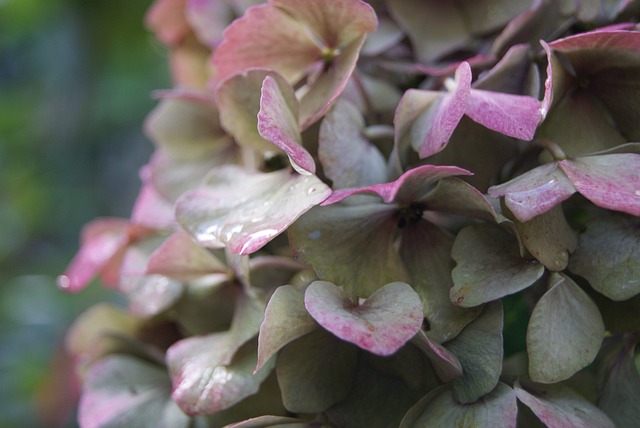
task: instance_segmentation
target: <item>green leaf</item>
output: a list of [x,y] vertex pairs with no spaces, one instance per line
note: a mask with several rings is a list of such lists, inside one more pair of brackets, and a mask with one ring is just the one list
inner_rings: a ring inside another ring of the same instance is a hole
[[408,284],[400,282],[389,283],[382,287],[363,302],[348,298],[340,288],[331,283],[323,281],[315,281],[306,289],[304,302],[308,312],[321,326],[343,340],[353,343],[363,349],[378,355],[385,356],[393,354],[417,333],[423,323],[423,310],[420,298]]
[[286,346],[281,352],[276,362],[276,371],[284,405],[290,412],[311,413],[324,411],[332,405],[345,398],[350,391],[355,377],[357,358],[357,348],[349,345],[323,330],[319,329],[302,337]]
[[440,228],[424,221],[419,222],[405,226],[402,230],[400,253],[410,275],[410,283],[422,300],[424,307],[424,316],[428,324],[427,336],[437,344],[452,339],[471,321],[477,317],[482,308],[462,308],[451,303],[449,299],[449,291],[453,284],[451,277],[451,270],[454,265],[450,255],[453,241],[452,236]]
[[452,381],[452,388],[453,394],[457,401],[464,404],[471,403],[493,390],[497,383],[502,369],[503,347],[502,329],[503,325],[503,311],[501,302],[494,302],[485,306],[482,314],[463,329],[459,335],[444,346],[458,358],[462,367],[462,376]]
[[288,229],[290,242],[295,257],[311,265],[320,279],[342,285],[351,297],[367,297],[383,285],[395,281],[405,281],[407,277],[402,262],[393,245],[396,224],[393,214],[396,209],[394,205],[371,204],[355,206],[330,206],[313,208],[299,219]]
[[469,428],[516,428],[517,402],[513,389],[502,383],[498,383],[494,389],[480,400],[469,404],[461,404],[457,402],[449,385],[444,385],[434,390],[423,398],[409,410],[403,419],[400,428],[444,427]]
[[578,285],[565,275],[553,273],[549,280],[549,289],[536,304],[530,319],[527,331],[527,349],[529,357],[529,374],[532,380],[543,383],[555,383],[568,378],[592,362],[597,354],[605,332],[604,323],[596,305]]
[[264,319],[260,327],[258,351],[258,360],[256,371],[260,369],[271,357],[286,345],[296,339],[314,330],[317,325],[315,321],[306,310],[304,304],[304,291],[290,285],[283,285],[275,290],[267,305],[264,315]]
[[486,223],[466,227],[458,233],[452,249],[451,255],[456,264],[451,274],[454,285],[450,292],[450,300],[459,306],[471,307],[515,293],[529,286],[542,276],[545,267],[534,261],[523,259],[520,255],[519,245],[516,239],[502,228],[496,225]]
[[575,250],[577,245],[577,238],[576,234],[567,223],[564,213],[560,205],[556,205],[552,209],[541,214],[526,222],[520,222],[516,219],[513,221],[522,241],[528,251],[550,271],[561,271],[565,269],[569,261],[569,254]]
[[171,382],[165,369],[125,355],[114,355],[103,358],[91,366],[85,378],[78,413],[78,421],[81,426],[90,427],[140,427],[151,426],[163,428],[188,428],[190,420],[171,399]]
[[640,406],[631,404],[631,402],[636,402],[640,394],[640,375],[635,363],[637,339],[632,336],[624,338],[607,338],[603,347],[603,356],[599,356],[598,374],[600,382],[598,405],[615,423],[618,428],[634,428],[640,420]]
[[586,228],[579,236],[579,244],[576,252],[572,255],[569,266],[571,271],[585,278],[595,290],[616,301],[626,300],[640,293],[640,223],[634,218],[617,215],[611,215],[594,218],[587,222]]
[[521,386],[519,381],[515,382],[514,389],[518,399],[533,411],[538,418],[548,427],[567,428],[615,428],[613,422],[597,407],[567,387],[562,385],[527,385],[526,390]]

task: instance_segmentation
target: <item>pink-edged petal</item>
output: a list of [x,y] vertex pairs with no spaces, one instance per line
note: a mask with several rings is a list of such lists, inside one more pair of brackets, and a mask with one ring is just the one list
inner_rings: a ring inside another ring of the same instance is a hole
[[257,126],[261,137],[271,142],[286,153],[294,169],[300,173],[307,175],[315,173],[315,162],[307,150],[303,148],[297,119],[297,103],[293,94],[293,89],[287,87],[288,94],[283,93],[282,89],[273,77],[268,76],[263,80]]
[[283,231],[301,215],[313,206],[323,201],[332,191],[314,175],[303,176],[288,170],[283,170],[265,174],[247,172],[241,168],[233,166],[226,166],[212,171],[208,179],[209,185],[200,189],[188,192],[176,202],[176,216],[179,223],[195,237],[197,241],[206,246],[217,247],[225,246],[235,254],[249,254],[255,252]]
[[322,206],[333,204],[355,194],[366,193],[374,193],[378,195],[387,203],[396,202],[400,204],[408,204],[417,200],[423,196],[430,190],[436,182],[442,178],[457,175],[470,175],[470,172],[461,168],[449,166],[422,165],[406,172],[393,182],[379,184],[357,188],[341,189],[334,191],[331,196],[321,203]]
[[198,278],[208,274],[228,272],[228,268],[209,251],[197,244],[190,235],[182,231],[178,231],[168,237],[150,256],[148,261],[146,273],[162,275],[183,281],[186,281]]
[[525,222],[540,214],[544,213],[568,198],[576,191],[572,183],[558,166],[558,162],[552,162],[538,167],[519,176],[506,183],[491,187],[488,191],[489,195],[496,198],[504,195],[506,204],[518,220]]
[[256,363],[256,346],[252,342],[240,348],[229,337],[228,331],[202,336],[196,336],[181,340],[170,347],[167,352],[167,362],[173,383],[172,398],[186,414],[191,415],[214,413],[230,407],[258,391],[261,384],[271,371],[272,364],[254,375],[253,370]]
[[145,20],[146,26],[153,31],[158,39],[163,43],[171,46],[179,44],[191,31],[184,15],[187,0],[156,0],[146,13]]
[[615,154],[601,155],[561,161],[560,165],[577,191],[595,204],[603,208],[625,212],[633,215],[640,216],[640,154],[628,153],[626,154]]
[[341,100],[335,103],[320,125],[318,148],[318,156],[322,164],[324,173],[332,180],[333,188],[345,188],[370,185],[383,182],[387,177],[385,159],[377,148],[367,140],[363,134],[365,124],[362,115],[354,105],[347,101]]
[[57,281],[60,288],[70,292],[77,292],[83,290],[119,252],[123,251],[129,241],[127,231],[129,227],[129,221],[125,219],[113,218],[101,218],[93,221],[84,226],[81,236],[81,244],[80,249],[70,263],[63,275],[59,276]]
[[267,141],[258,133],[258,114],[260,110],[260,105],[262,85],[265,77],[270,76],[276,81],[286,101],[286,105],[297,111],[297,102],[288,82],[280,75],[272,70],[264,69],[250,69],[232,76],[221,83],[216,92],[216,98],[220,111],[220,120],[222,125],[234,138],[239,145],[252,148],[261,152],[274,152],[275,148],[272,142]]
[[236,20],[225,30],[224,38],[215,51],[212,60],[216,72],[213,82],[214,88],[222,81],[235,74],[251,68],[270,68],[283,75],[290,83],[295,84],[302,78],[313,64],[320,59],[322,54],[321,49],[307,33],[303,24],[271,3],[255,6],[247,10],[243,17]]
[[309,286],[305,294],[305,306],[311,315],[320,325],[340,338],[375,354],[384,356],[393,354],[417,333],[423,321],[423,309],[420,299],[413,289],[406,283],[396,282],[387,284],[374,293],[362,304],[350,301],[336,285],[323,281],[316,281]]
[[420,330],[412,340],[413,343],[426,354],[440,380],[446,383],[458,378],[462,375],[462,367],[457,357],[450,352],[443,346],[432,340],[428,337],[424,331]]
[[467,109],[467,105],[470,91],[470,86],[472,77],[470,65],[466,62],[462,62],[458,67],[455,74],[455,86],[452,91],[444,96],[434,112],[426,119],[428,126],[425,137],[418,151],[421,158],[426,158],[440,151],[445,147],[463,115]]
[[542,118],[540,102],[536,99],[528,96],[507,94],[476,89],[471,89],[465,114],[475,121],[490,129],[512,137],[528,141],[533,139],[538,125]]

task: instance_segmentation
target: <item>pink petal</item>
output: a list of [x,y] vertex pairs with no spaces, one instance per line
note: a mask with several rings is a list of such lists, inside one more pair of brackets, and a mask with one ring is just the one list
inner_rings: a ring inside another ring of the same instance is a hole
[[472,75],[470,65],[466,62],[462,62],[456,70],[455,79],[455,87],[452,92],[444,95],[440,104],[434,108],[438,109],[429,117],[429,127],[424,140],[418,151],[421,158],[426,158],[440,151],[445,147],[463,115],[467,109],[468,100]]
[[571,196],[576,190],[567,177],[558,167],[558,163],[552,162],[538,167],[519,176],[506,183],[491,187],[488,191],[489,195],[496,198],[504,195],[506,204],[518,220],[524,222],[549,210]]
[[614,154],[584,157],[573,160],[565,160],[560,162],[560,166],[580,193],[595,204],[603,208],[624,212],[640,217],[640,154],[628,153],[626,154]]
[[374,193],[380,196],[385,203],[397,202],[401,204],[408,204],[415,201],[432,189],[434,183],[442,178],[455,175],[472,175],[469,171],[457,167],[451,166],[423,165],[412,169],[404,173],[396,180],[392,182],[356,188],[339,189],[334,191],[331,196],[321,203],[322,206],[333,204],[355,194],[364,193]]
[[179,44],[188,34],[191,31],[185,17],[184,12],[187,0],[156,0],[149,9],[145,17],[145,23],[155,34],[158,39],[164,44],[172,46]]
[[285,95],[276,81],[273,77],[268,76],[263,80],[260,102],[260,110],[258,114],[258,130],[262,138],[271,142],[286,153],[294,169],[302,174],[315,174],[315,162],[307,150],[303,148],[297,119],[297,105],[293,93],[293,89],[289,89],[290,94]]
[[224,29],[234,20],[234,12],[224,0],[187,0],[186,11],[186,18],[201,42],[208,46],[215,47],[222,39]]
[[478,123],[490,129],[515,138],[529,141],[533,139],[538,125],[542,118],[540,102],[534,98],[527,96],[488,91],[477,89],[471,89],[465,114]]
[[423,307],[419,297],[408,284],[398,282],[390,283],[382,287],[361,304],[350,302],[337,286],[328,282],[316,281],[307,288],[305,295],[305,306],[313,318],[323,327],[341,339],[355,344],[361,348],[381,356],[392,355],[418,332],[423,321]]
[[167,276],[182,281],[187,281],[213,273],[225,273],[229,269],[217,259],[211,252],[197,244],[189,234],[179,231],[169,236],[150,256],[147,265],[146,274],[155,274]]
[[117,254],[125,248],[129,241],[127,231],[129,227],[129,220],[114,218],[100,218],[92,221],[83,227],[80,249],[63,274],[58,279],[58,285],[66,291],[77,292],[85,288]]
[[240,18],[235,21],[225,30],[224,39],[218,46],[214,53],[212,61],[216,72],[212,83],[214,87],[231,76],[250,68],[270,68],[281,74],[292,84],[297,83],[307,72],[312,65],[322,57],[321,49],[307,33],[302,23],[273,4],[269,3],[252,7]]

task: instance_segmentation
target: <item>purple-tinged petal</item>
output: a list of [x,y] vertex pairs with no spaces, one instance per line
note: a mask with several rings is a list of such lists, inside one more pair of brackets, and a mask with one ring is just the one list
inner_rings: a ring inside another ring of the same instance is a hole
[[561,161],[560,165],[577,191],[595,204],[603,208],[625,212],[633,215],[640,216],[640,154],[628,153],[626,154],[617,154],[601,155]]
[[341,339],[355,344],[361,348],[381,356],[392,355],[417,333],[423,321],[423,308],[419,297],[408,284],[399,282],[389,283],[378,290],[362,303],[352,301],[334,284],[323,281],[316,281],[307,288],[305,295],[305,306],[313,318],[323,327]]
[[150,256],[148,261],[146,273],[151,274],[164,275],[182,281],[186,281],[198,278],[213,273],[224,273],[228,272],[228,268],[214,256],[211,252],[197,244],[191,236],[185,232],[179,231],[168,237]]
[[226,166],[215,170],[210,174],[207,186],[187,193],[178,200],[176,206],[176,217],[179,223],[201,243],[206,246],[217,247],[227,246],[232,253],[246,255],[258,250],[283,231],[301,215],[313,206],[323,201],[332,191],[314,175],[303,176],[288,170],[283,170],[265,174],[259,173],[249,173],[241,168],[233,166]]
[[442,178],[457,175],[472,175],[469,171],[453,166],[445,166],[423,165],[406,172],[393,182],[379,184],[357,188],[345,189],[339,189],[333,192],[331,196],[321,203],[322,206],[331,205],[355,194],[366,193],[374,193],[380,196],[386,204],[394,202],[401,204],[409,204],[418,200],[432,189],[436,182]]
[[315,173],[315,162],[307,150],[303,148],[297,121],[298,112],[292,88],[288,87],[287,94],[283,93],[282,88],[272,76],[266,76],[262,84],[260,103],[260,110],[257,117],[257,125],[260,136],[275,145],[286,153],[294,169],[301,174],[307,175]]
[[299,427],[300,425],[309,424],[309,421],[302,419],[280,416],[265,415],[249,419],[226,426],[223,428],[269,428],[277,426],[293,425],[297,426],[295,428]]
[[63,274],[58,279],[58,285],[67,292],[78,292],[85,288],[93,278],[99,274],[118,253],[122,252],[129,242],[127,231],[129,227],[129,220],[114,218],[102,218],[93,221],[84,226],[81,236],[81,247]]
[[478,89],[471,89],[465,114],[475,121],[490,129],[512,137],[528,141],[533,139],[538,125],[542,118],[540,102],[536,99],[528,96],[486,91]]
[[363,136],[364,120],[355,106],[347,101],[337,101],[320,124],[318,155],[324,172],[332,181],[334,189],[371,185],[383,182],[386,178],[386,166],[384,158],[378,149]]
[[549,210],[571,196],[576,190],[571,182],[559,167],[557,162],[552,162],[538,167],[519,176],[506,183],[491,187],[488,192],[490,196],[497,198],[504,195],[507,206],[518,220],[525,222],[540,214]]
[[432,113],[426,118],[428,125],[427,131],[424,139],[419,147],[418,152],[421,158],[426,158],[440,151],[445,147],[463,115],[467,109],[472,76],[470,67],[467,62],[463,62],[458,67],[455,74],[455,86],[451,91],[443,97],[440,103],[436,107],[436,111]]

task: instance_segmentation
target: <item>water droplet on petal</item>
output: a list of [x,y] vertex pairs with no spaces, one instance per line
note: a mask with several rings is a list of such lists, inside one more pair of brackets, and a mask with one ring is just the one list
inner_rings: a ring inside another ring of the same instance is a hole
[[71,282],[70,278],[66,275],[59,275],[57,278],[57,284],[60,289],[67,290],[71,287]]

